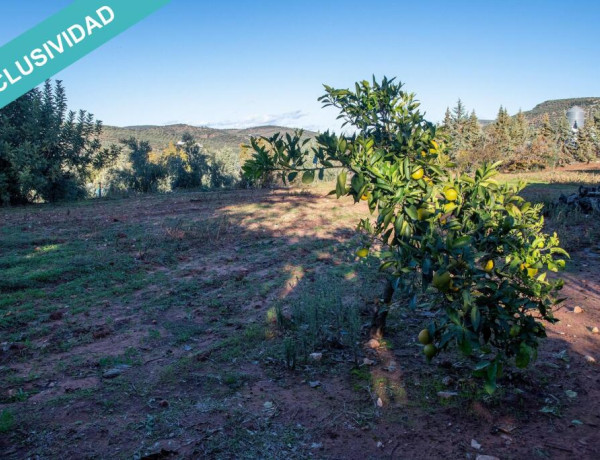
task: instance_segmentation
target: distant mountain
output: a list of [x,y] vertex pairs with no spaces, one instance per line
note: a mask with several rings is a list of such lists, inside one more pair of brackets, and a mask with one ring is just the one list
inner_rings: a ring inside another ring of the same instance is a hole
[[531,110],[523,112],[527,119],[532,123],[537,125],[540,124],[543,118],[544,114],[548,114],[551,121],[556,121],[562,117],[571,107],[575,105],[579,106],[585,110],[587,114],[595,110],[600,110],[600,97],[585,97],[583,98],[577,98],[550,100],[537,105]]
[[[149,125],[124,127],[104,126],[102,141],[103,145],[118,144],[121,139],[132,137],[149,142],[154,150],[159,151],[167,147],[170,142],[177,143],[185,132],[192,134],[201,145],[209,152],[222,152],[226,150],[236,154],[240,151],[240,145],[248,143],[250,136],[270,136],[277,132],[286,133],[293,133],[294,129],[276,126],[263,126],[241,129],[218,129],[206,127],[200,127],[183,124],[160,126]],[[552,121],[556,121],[565,114],[568,109],[575,105],[582,107],[588,113],[595,110],[600,111],[600,97],[586,97],[582,98],[559,99],[546,101],[537,105],[533,109],[523,112],[527,119],[534,124],[540,124],[545,113],[547,113]],[[494,120],[479,120],[483,127],[489,126]],[[317,133],[304,130],[305,137],[314,137]]]
[[[270,136],[277,132],[286,133],[293,133],[294,129],[275,126],[261,126],[243,129],[217,129],[205,127],[198,127],[182,124],[163,126],[134,126],[124,127],[104,126],[101,142],[105,145],[118,144],[121,139],[132,137],[142,140],[148,141],[155,151],[160,151],[167,147],[170,142],[176,143],[181,140],[184,133],[188,132],[209,152],[228,150],[238,153],[241,145],[249,142],[250,136]],[[305,136],[315,136],[315,132],[305,131]]]

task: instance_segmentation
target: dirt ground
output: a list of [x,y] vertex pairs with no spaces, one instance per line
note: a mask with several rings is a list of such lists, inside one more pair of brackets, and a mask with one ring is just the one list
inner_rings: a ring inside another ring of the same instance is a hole
[[[486,454],[502,459],[600,459],[600,368],[589,359],[600,360],[600,335],[591,331],[600,325],[600,243],[576,249],[564,275],[566,301],[556,314],[560,322],[548,328],[550,338],[543,343],[537,361],[527,371],[507,370],[494,397],[486,396],[458,356],[444,354],[427,366],[415,338],[434,312],[409,312],[400,308],[392,313],[387,337],[376,350],[359,346],[357,367],[353,351],[330,339],[313,351],[323,354],[291,368],[285,364],[285,344],[275,318],[312,302],[332,302],[366,311],[380,290],[376,260],[358,261],[353,255],[359,241],[353,229],[366,207],[315,192],[267,191],[157,196],[0,210],[0,457],[7,459],[98,458],[160,459],[171,458],[475,459]],[[569,229],[575,235],[598,221],[588,221]],[[361,325],[365,335],[369,318],[364,314]]]

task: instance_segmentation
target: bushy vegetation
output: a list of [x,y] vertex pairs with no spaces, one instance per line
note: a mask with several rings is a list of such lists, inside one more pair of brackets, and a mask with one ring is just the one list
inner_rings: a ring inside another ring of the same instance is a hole
[[566,111],[562,111],[559,117],[556,113],[551,119],[549,112],[533,119],[540,121],[533,122],[521,111],[511,118],[505,108],[500,107],[496,120],[483,128],[474,111],[468,112],[460,99],[452,110],[448,108],[439,133],[445,140],[448,147],[446,151],[451,160],[455,161],[461,170],[472,171],[486,162],[503,161],[502,169],[506,171],[515,171],[536,170],[559,166],[574,162],[582,162],[597,159],[600,152],[600,115],[592,107],[587,113],[585,125],[576,131],[572,130],[566,118]]
[[133,137],[120,141],[126,147],[127,157],[121,159],[119,165],[104,172],[99,180],[105,183],[105,193],[132,191],[144,193],[155,192],[165,192],[181,189],[214,188],[231,187],[237,183],[235,176],[226,174],[224,164],[213,155],[209,156],[189,133],[183,133],[183,139],[177,145],[170,143],[168,147],[161,152],[155,152],[147,141],[141,141]]
[[103,129],[102,123],[84,110],[78,112],[68,111],[66,92],[60,81],[53,84],[48,81],[42,89],[35,89],[0,110],[0,204],[7,205],[70,200],[117,191],[151,192],[168,191],[185,188],[215,188],[232,186],[237,182],[239,174],[230,168],[214,153],[210,154],[189,134],[184,133],[181,141],[176,145],[172,143],[161,153],[154,152],[149,142],[132,137],[120,140],[120,148],[115,143],[103,148],[101,140]]
[[47,81],[42,90],[34,89],[0,110],[0,204],[23,204],[36,201],[55,201],[71,199],[85,196],[85,186],[91,176],[94,169],[105,167],[119,154],[116,147],[102,149],[99,139],[102,129],[101,122],[95,121],[92,115],[82,110],[77,113],[67,110],[67,99],[62,83],[58,81],[53,85]]
[[[503,366],[511,361],[524,368],[535,356],[539,338],[545,337],[544,321],[554,322],[552,310],[557,301],[554,294],[563,284],[548,279],[546,271],[556,271],[563,267],[566,254],[558,245],[558,237],[542,233],[541,206],[525,202],[519,195],[523,185],[500,185],[494,180],[499,164],[484,164],[472,174],[459,174],[439,143],[440,138],[435,125],[425,120],[413,95],[402,90],[402,85],[384,77],[383,82],[358,82],[354,91],[325,86],[326,92],[321,101],[340,110],[340,118],[357,130],[352,136],[340,136],[327,132],[318,136],[314,148],[298,137],[251,139],[255,155],[243,167],[246,177],[258,179],[268,173],[279,175],[284,182],[301,175],[303,183],[309,183],[326,170],[341,166],[334,193],[338,196],[352,196],[356,202],[366,201],[376,220],[363,219],[359,225],[373,243],[381,245],[381,270],[391,279],[374,320],[372,333],[379,336],[383,331],[393,291],[400,291],[410,307],[436,306],[445,313],[441,320],[433,321],[419,337],[428,360],[447,347],[456,346],[466,355],[473,358],[475,373],[486,377],[486,389],[492,393]],[[370,251],[368,244],[356,253],[362,258]]]

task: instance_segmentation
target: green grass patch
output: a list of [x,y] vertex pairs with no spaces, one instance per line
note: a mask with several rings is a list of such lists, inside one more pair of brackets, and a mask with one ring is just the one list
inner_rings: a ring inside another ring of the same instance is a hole
[[10,432],[13,428],[15,424],[15,418],[13,414],[8,410],[2,410],[0,413],[0,433],[6,433]]

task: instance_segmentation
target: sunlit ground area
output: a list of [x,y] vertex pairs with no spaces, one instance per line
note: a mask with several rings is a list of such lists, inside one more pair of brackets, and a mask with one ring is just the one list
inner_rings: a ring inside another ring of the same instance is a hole
[[593,458],[600,450],[597,409],[600,399],[598,368],[587,357],[600,359],[600,336],[592,331],[600,322],[600,230],[597,217],[554,205],[559,195],[575,192],[580,183],[592,185],[600,182],[598,165],[585,165],[554,171],[507,176],[501,180],[529,179],[524,196],[547,204],[546,229],[558,232],[573,257],[565,274],[567,302],[556,314],[562,321],[552,328],[534,366],[527,370],[507,370],[494,397],[486,395],[466,371],[467,363],[459,355],[443,354],[427,365],[416,339],[419,330],[437,314],[435,308],[410,310],[397,298],[386,336],[378,343],[365,346],[370,316],[382,288],[376,256],[360,260],[353,253],[362,244],[354,229],[359,218],[368,215],[367,206],[325,196],[330,187],[326,184],[310,189],[172,194],[0,210],[0,450],[5,458],[310,458],[464,458],[487,454],[503,458]]

